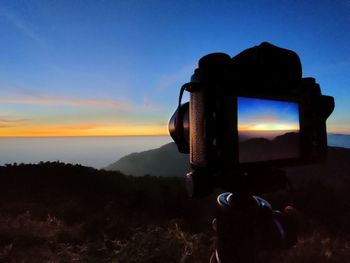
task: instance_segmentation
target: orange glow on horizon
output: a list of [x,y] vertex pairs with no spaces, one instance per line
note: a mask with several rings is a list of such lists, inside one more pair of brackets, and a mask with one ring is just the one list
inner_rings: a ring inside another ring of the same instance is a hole
[[168,135],[167,127],[162,125],[154,125],[116,126],[79,125],[74,126],[70,127],[51,127],[44,125],[40,126],[20,127],[9,127],[0,129],[0,137],[46,137],[83,136],[135,136],[158,135]]
[[265,124],[245,125],[238,125],[238,131],[299,131],[299,127],[298,126],[294,124],[272,123],[267,123]]

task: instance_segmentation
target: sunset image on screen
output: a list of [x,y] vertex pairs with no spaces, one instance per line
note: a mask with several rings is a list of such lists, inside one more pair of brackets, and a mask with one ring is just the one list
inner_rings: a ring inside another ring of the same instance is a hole
[[299,107],[297,103],[293,102],[280,101],[276,100],[251,98],[243,97],[238,97],[237,101],[238,117],[239,151],[239,162],[254,162],[281,159],[295,158],[299,156]]

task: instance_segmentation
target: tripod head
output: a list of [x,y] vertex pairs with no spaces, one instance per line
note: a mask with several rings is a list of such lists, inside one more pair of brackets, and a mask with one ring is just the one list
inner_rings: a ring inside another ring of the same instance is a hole
[[273,251],[279,248],[287,248],[293,245],[297,242],[297,226],[293,209],[290,205],[282,212],[273,209],[269,202],[258,196],[252,196],[240,193],[231,193],[227,192],[218,196],[217,201],[217,213],[216,217],[213,221],[213,227],[217,234],[215,257],[217,262],[243,262],[247,263],[254,262],[268,262],[266,257],[268,253],[261,254],[262,251]]

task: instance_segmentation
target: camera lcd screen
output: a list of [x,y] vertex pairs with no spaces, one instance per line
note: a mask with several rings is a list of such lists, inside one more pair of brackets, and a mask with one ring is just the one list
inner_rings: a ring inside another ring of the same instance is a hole
[[256,98],[237,97],[238,123],[239,149],[239,162],[243,163],[258,162],[274,160],[280,160],[300,157],[300,143],[299,134],[300,130],[299,119],[299,105],[295,102]]

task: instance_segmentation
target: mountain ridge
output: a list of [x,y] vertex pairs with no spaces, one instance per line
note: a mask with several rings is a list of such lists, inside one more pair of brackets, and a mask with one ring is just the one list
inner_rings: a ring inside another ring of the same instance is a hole
[[120,171],[126,174],[130,174],[136,176],[150,175],[159,176],[176,176],[183,175],[189,171],[190,167],[188,154],[179,154],[176,146],[173,142],[164,145],[158,148],[136,153],[129,154],[121,158],[117,161],[111,164],[104,168],[105,170],[116,171]]
[[[172,142],[164,145],[158,148],[137,153],[133,153],[125,156],[104,168],[106,170],[115,171],[119,171],[125,174],[137,176],[142,176],[147,174],[157,176],[183,176],[190,171],[189,155],[179,153],[177,149],[176,144]],[[350,160],[350,149],[347,147],[340,147],[334,143],[330,144],[328,161],[324,164],[319,164],[289,168],[287,168],[289,174],[294,174],[307,172],[320,174],[331,173],[337,173],[345,175],[350,170],[350,166],[347,160]],[[350,135],[345,135],[348,140],[349,138],[349,148],[350,146]],[[333,134],[333,139],[336,138]]]

